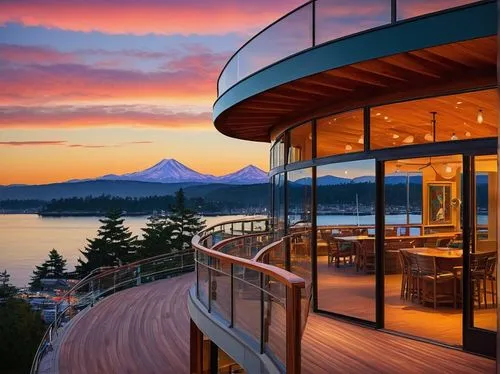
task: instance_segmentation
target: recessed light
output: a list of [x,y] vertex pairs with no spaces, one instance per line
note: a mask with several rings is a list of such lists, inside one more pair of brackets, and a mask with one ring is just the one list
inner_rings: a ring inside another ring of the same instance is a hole
[[351,151],[352,150],[352,146],[350,144],[346,144],[345,149],[345,151]]
[[466,138],[467,137],[471,137],[471,133],[468,131],[466,132],[465,133]]
[[394,133],[392,136],[393,139],[398,139],[400,136],[398,134]]
[[404,140],[403,138],[403,143],[408,144],[410,144],[414,142],[414,136],[410,135],[411,136],[407,136]]
[[462,101],[457,101],[456,105],[457,104],[458,105],[462,104]]

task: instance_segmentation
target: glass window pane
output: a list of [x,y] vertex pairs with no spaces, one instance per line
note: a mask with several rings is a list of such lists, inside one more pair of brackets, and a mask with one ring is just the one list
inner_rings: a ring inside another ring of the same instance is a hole
[[375,160],[364,160],[317,167],[317,223],[318,305],[319,309],[375,322],[375,201],[376,197],[375,174]]
[[462,199],[462,155],[457,155],[396,160],[385,162],[385,235],[384,239],[385,297],[385,328],[452,345],[462,345],[462,311],[460,306],[460,270],[462,265],[460,207]]
[[371,121],[371,133],[370,140],[372,149],[377,149],[435,142],[464,140],[478,138],[493,137],[497,135],[497,124],[498,110],[496,89],[468,93],[437,97],[393,104],[372,108],[370,113]]
[[476,2],[478,0],[443,0],[439,1],[419,0],[397,0],[397,20],[400,20],[414,17],[455,7]]
[[316,44],[320,44],[335,39],[386,24],[391,22],[391,0],[367,0],[363,1],[341,0],[316,0],[315,20]]
[[479,328],[495,331],[497,330],[497,296],[496,281],[498,209],[497,197],[498,191],[498,178],[497,155],[475,157],[475,240],[473,244],[473,253],[471,253],[471,267],[470,271],[471,289],[473,300],[473,326]]
[[284,173],[274,175],[273,198],[273,220],[274,232],[278,237],[282,237],[284,233],[285,225],[285,218],[284,183]]
[[288,164],[300,161],[310,160],[312,157],[312,127],[311,123],[306,123],[290,130],[289,144],[288,155]]
[[363,109],[356,110],[326,117],[317,120],[317,158],[346,153],[359,152],[364,150],[364,142]]

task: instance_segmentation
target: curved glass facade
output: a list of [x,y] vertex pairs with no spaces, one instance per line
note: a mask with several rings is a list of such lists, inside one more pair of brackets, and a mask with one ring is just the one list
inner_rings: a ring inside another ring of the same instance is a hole
[[[496,203],[498,194],[496,145],[498,109],[496,87],[356,109],[311,120],[282,132],[272,148],[272,168],[274,221],[280,236],[303,231],[304,237],[290,246],[291,260],[300,259],[302,273],[309,265],[316,297],[314,304],[316,310],[395,331],[467,349],[467,336],[496,330],[496,290],[493,283],[480,281],[477,274],[492,273],[484,279],[494,279],[493,268],[496,263],[497,223]],[[471,323],[465,328],[464,320]]]

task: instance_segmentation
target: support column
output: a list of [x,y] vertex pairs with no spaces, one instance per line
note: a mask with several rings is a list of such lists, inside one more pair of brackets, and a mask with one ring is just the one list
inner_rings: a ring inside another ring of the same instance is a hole
[[202,374],[203,370],[203,335],[201,331],[194,322],[190,318],[190,374]]

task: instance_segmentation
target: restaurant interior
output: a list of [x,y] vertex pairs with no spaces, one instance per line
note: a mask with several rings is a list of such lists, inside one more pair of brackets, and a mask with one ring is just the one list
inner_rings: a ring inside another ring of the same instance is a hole
[[[317,310],[361,322],[380,326],[380,313],[376,310],[383,304],[383,328],[401,334],[454,346],[462,346],[464,339],[464,315],[471,316],[471,328],[494,332],[497,328],[497,291],[496,287],[498,165],[496,153],[479,149],[466,153],[447,153],[440,149],[434,155],[433,151],[406,158],[385,153],[380,157],[341,162],[320,163],[313,172],[311,168],[288,171],[286,180],[276,174],[274,216],[287,216],[286,231],[292,234],[291,253],[296,257],[314,255],[307,247],[315,245],[316,263]],[[492,89],[416,100],[370,108],[370,149],[387,149],[412,145],[496,137],[497,93]],[[317,156],[362,151],[363,125],[356,111],[317,120]],[[308,129],[291,131],[288,160],[303,161]],[[376,249],[383,244],[383,287],[377,287],[377,258]],[[332,122],[342,123],[341,129],[348,135],[326,141]],[[340,200],[333,195],[342,193],[342,183],[351,189],[351,196]],[[284,184],[288,185],[286,214],[280,190]],[[377,205],[381,198],[384,205],[385,217],[376,217]],[[310,227],[316,227],[316,239],[311,241]],[[315,173],[315,206],[312,202],[313,179]],[[345,179],[332,182],[332,177]],[[383,239],[376,238],[383,231]],[[278,219],[278,225],[286,225]],[[376,295],[382,290],[382,297]]]

